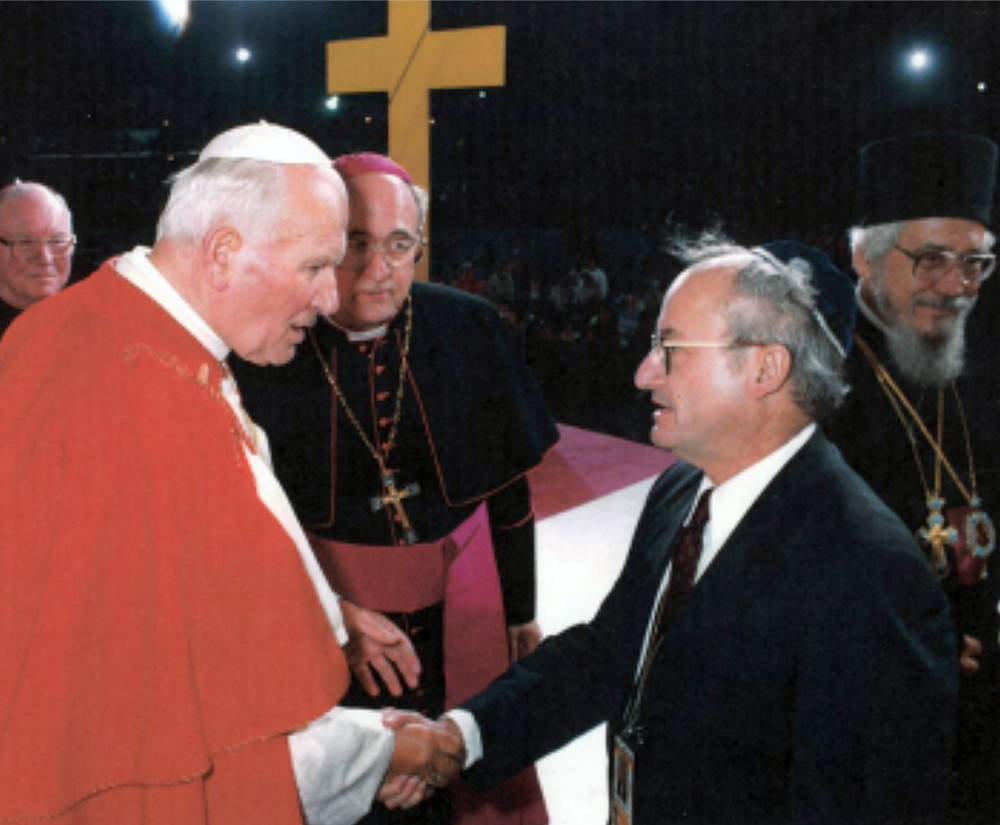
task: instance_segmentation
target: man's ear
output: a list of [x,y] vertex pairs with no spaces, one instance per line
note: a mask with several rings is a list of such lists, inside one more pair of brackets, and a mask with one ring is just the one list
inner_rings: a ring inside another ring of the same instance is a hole
[[783,344],[769,344],[754,348],[758,351],[755,358],[754,370],[751,377],[751,395],[758,397],[763,397],[780,391],[788,379],[792,368],[793,360],[791,353]]
[[242,235],[234,227],[222,226],[212,230],[206,235],[203,242],[203,247],[210,270],[210,282],[213,288],[221,291],[227,288],[233,279],[233,258],[243,245]]

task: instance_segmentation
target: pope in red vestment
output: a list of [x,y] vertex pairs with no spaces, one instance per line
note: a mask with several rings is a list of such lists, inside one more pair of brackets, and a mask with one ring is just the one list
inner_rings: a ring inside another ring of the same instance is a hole
[[259,500],[243,446],[244,428],[219,390],[223,369],[217,360],[157,304],[106,265],[86,282],[43,303],[10,329],[0,348],[0,629],[0,821],[207,823],[298,823],[302,822],[286,737],[335,705],[349,680],[342,653],[292,541]]

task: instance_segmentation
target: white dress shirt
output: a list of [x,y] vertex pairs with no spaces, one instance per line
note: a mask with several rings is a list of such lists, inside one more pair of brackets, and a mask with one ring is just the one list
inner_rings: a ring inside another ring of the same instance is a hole
[[[380,714],[374,711],[334,707],[304,730],[289,736],[289,745],[300,797],[307,821],[312,825],[350,825],[368,811],[390,761],[393,749],[393,734],[382,725]],[[221,388],[223,395],[257,447],[256,453],[245,444],[244,449],[255,480],[258,496],[293,541],[338,641],[343,644],[348,640],[338,599],[325,579],[291,505],[273,470],[266,434],[249,419],[242,407],[236,383],[227,369]],[[148,248],[138,247],[115,262],[117,271],[161,306],[221,362],[229,355],[229,348],[151,263]]]
[[[714,489],[709,505],[709,517],[702,536],[702,551],[696,573],[696,583],[714,560],[749,509],[777,474],[811,437],[817,427],[814,423],[807,426],[779,448]],[[471,713],[461,710],[455,710],[448,713],[462,731],[467,754],[466,767],[470,766],[483,757],[482,737],[477,723]],[[647,626],[642,649],[637,666],[636,678],[646,652],[657,607],[665,592],[669,580],[670,570],[669,564],[661,582],[656,602],[653,606]],[[713,486],[706,476],[701,483],[684,523],[689,521],[702,491]]]

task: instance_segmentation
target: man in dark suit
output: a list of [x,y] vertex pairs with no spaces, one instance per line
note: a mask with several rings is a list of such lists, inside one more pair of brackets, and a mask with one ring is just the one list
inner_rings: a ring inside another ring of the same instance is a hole
[[700,247],[665,297],[651,351],[639,367],[636,382],[657,404],[651,441],[683,458],[657,481],[642,514],[624,570],[594,620],[555,636],[447,718],[444,724],[463,731],[471,782],[492,784],[602,722],[608,723],[612,822],[645,825],[672,823],[936,823],[944,813],[957,687],[956,650],[947,605],[931,569],[907,529],[844,462],[815,426],[847,392],[840,374],[854,323],[851,282],[817,251],[802,247],[802,256],[728,246]]

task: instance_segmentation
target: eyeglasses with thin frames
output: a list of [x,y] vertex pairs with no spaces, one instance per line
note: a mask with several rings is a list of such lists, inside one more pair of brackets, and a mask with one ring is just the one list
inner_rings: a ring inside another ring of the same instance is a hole
[[671,358],[674,351],[689,348],[739,349],[762,345],[757,343],[741,341],[671,341],[665,337],[666,333],[658,331],[651,335],[651,351],[659,357],[662,362],[665,374],[669,374],[671,370]]
[[362,234],[349,236],[342,266],[360,269],[368,266],[377,252],[381,255],[389,269],[417,265],[422,253],[422,240],[406,234],[400,233],[391,235],[386,238],[378,239]]
[[43,248],[47,249],[52,258],[66,258],[72,254],[76,241],[76,236],[59,236],[46,239],[10,239],[0,238],[0,244],[8,248],[13,258],[20,260],[30,260],[37,257]]
[[894,244],[894,248],[904,254],[913,262],[913,276],[922,283],[932,286],[942,280],[953,268],[958,267],[963,283],[969,286],[978,286],[992,274],[996,265],[996,256],[991,253],[971,253],[959,254],[947,249],[932,249],[919,252],[914,252]]

